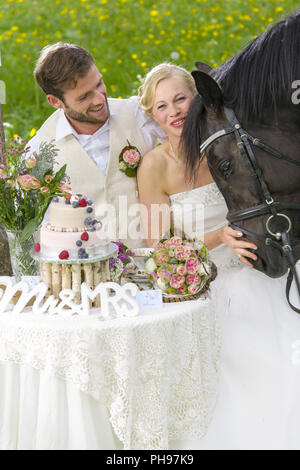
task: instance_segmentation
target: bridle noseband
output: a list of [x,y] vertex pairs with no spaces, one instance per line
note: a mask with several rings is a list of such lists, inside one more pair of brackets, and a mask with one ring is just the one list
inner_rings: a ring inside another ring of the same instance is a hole
[[[300,298],[300,281],[295,266],[296,262],[293,254],[292,247],[300,242],[300,240],[294,240],[290,238],[290,233],[292,226],[292,220],[286,215],[280,211],[287,209],[294,210],[300,210],[300,204],[294,203],[283,203],[274,200],[265,181],[262,171],[258,165],[252,149],[251,144],[265,151],[275,158],[283,160],[295,165],[300,166],[300,161],[297,161],[285,155],[262,142],[257,138],[252,137],[248,132],[243,129],[237,119],[233,110],[225,107],[224,108],[225,115],[231,126],[218,131],[206,139],[200,146],[200,153],[206,150],[216,139],[229,134],[234,134],[241,154],[245,159],[249,167],[251,176],[255,177],[258,181],[262,199],[262,203],[242,210],[228,212],[227,219],[232,227],[255,239],[257,239],[269,246],[280,249],[285,259],[290,270],[287,281],[286,290],[286,294],[287,300],[290,306],[295,312],[300,313],[300,309],[292,305],[290,301],[290,288],[294,277]],[[261,215],[270,214],[266,222],[266,236],[262,236],[241,228],[235,224],[241,221],[246,220]],[[274,232],[270,229],[271,221],[279,217],[283,219],[286,223],[286,229],[282,231]]]

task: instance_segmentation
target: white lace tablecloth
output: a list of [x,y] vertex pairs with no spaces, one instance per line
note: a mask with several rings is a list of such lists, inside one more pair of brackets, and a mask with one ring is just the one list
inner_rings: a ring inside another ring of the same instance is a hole
[[44,370],[75,385],[81,391],[89,395],[107,407],[113,429],[125,449],[169,449],[169,441],[181,438],[201,438],[206,432],[215,406],[217,391],[217,371],[219,352],[219,338],[216,319],[209,298],[188,302],[167,304],[152,313],[136,317],[102,321],[95,316],[66,318],[46,315],[34,315],[30,312],[19,315],[5,313],[0,315],[0,361],[22,365],[26,364],[38,370]]

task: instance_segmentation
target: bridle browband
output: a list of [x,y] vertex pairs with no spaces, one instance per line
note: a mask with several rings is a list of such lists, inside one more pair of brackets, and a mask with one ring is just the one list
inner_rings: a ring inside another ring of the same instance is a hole
[[[258,239],[267,245],[281,250],[284,257],[290,270],[287,278],[286,293],[287,300],[290,306],[295,312],[300,313],[300,309],[292,305],[290,301],[290,289],[294,277],[297,287],[300,299],[300,281],[295,266],[296,262],[293,254],[292,247],[300,242],[300,240],[295,240],[291,239],[289,234],[292,227],[292,223],[289,217],[280,211],[287,209],[292,210],[300,210],[300,204],[294,203],[285,203],[274,201],[266,183],[262,171],[258,165],[250,143],[268,153],[275,158],[283,160],[295,165],[300,166],[300,162],[293,159],[255,138],[242,128],[235,115],[234,110],[224,107],[224,111],[227,119],[230,123],[231,127],[225,128],[216,132],[205,140],[200,147],[200,153],[204,152],[216,139],[234,133],[237,144],[241,154],[245,159],[249,167],[251,176],[257,178],[261,192],[262,199],[263,203],[241,210],[228,212],[227,219],[232,227],[255,239]],[[236,225],[237,222],[266,214],[271,214],[266,222],[266,236],[262,236],[241,228]],[[275,233],[271,231],[270,222],[277,217],[283,218],[286,223],[287,228],[283,231]]]

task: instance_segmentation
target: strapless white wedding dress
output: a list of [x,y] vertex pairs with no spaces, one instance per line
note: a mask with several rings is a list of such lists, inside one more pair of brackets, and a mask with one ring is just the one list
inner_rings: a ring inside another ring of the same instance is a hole
[[[299,431],[300,413],[300,316],[290,309],[285,298],[286,275],[278,279],[272,279],[257,271],[242,265],[228,247],[223,245],[211,251],[211,256],[218,268],[218,276],[211,286],[212,301],[219,317],[222,343],[219,376],[219,396],[214,415],[207,434],[203,439],[196,442],[172,442],[172,449],[300,449],[300,435]],[[204,233],[215,230],[224,225],[227,209],[223,198],[214,183],[182,193],[172,195],[170,198],[174,216],[174,224],[181,223],[183,210],[187,218],[194,217],[195,207],[204,206]],[[299,305],[294,287],[292,294],[294,304]]]
[[[184,192],[171,195],[170,198],[175,230],[183,231],[187,235],[193,237],[197,232],[197,237],[202,240],[205,233],[214,231],[226,225],[226,215],[228,210],[223,197],[220,192],[215,183],[212,183],[207,185]],[[219,271],[231,267],[241,265],[237,257],[226,245],[223,244],[210,251],[210,256],[212,260],[217,266]]]

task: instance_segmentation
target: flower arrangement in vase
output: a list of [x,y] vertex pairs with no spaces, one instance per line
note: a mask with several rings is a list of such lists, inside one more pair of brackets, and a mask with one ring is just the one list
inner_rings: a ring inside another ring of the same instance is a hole
[[37,263],[31,256],[31,250],[34,244],[33,236],[41,223],[52,199],[57,196],[62,196],[71,190],[66,175],[66,165],[62,166],[56,173],[54,169],[55,159],[58,151],[53,143],[42,143],[37,153],[29,154],[27,142],[19,138],[0,143],[0,221],[6,229],[10,249],[12,268],[15,275],[19,280],[22,275],[37,275]]

